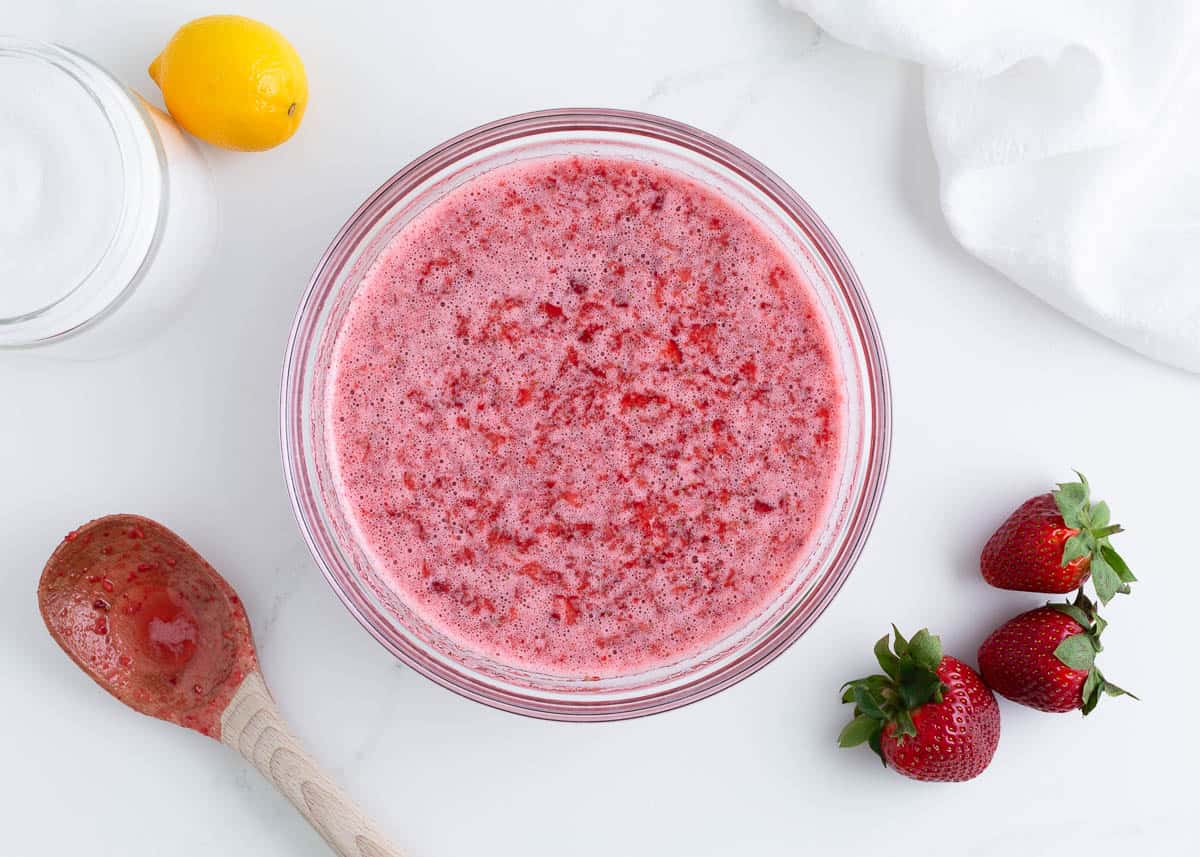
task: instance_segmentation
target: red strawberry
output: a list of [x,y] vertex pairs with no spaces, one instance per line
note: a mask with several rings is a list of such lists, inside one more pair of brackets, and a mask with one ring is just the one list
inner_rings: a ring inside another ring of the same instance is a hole
[[1102,650],[1099,638],[1107,624],[1097,613],[1093,604],[1080,592],[1074,603],[1053,604],[1020,614],[995,630],[981,645],[978,655],[981,674],[991,688],[1010,700],[1046,712],[1062,712],[1081,709],[1085,716],[1094,709],[1103,694],[1115,696],[1129,693],[1107,681],[1095,664],[1095,655]]
[[999,710],[994,696],[970,667],[953,657],[943,655],[940,640],[923,628],[908,642],[895,627],[894,654],[886,635],[875,644],[875,654],[886,675],[872,675],[846,684],[842,701],[855,703],[854,717],[839,736],[839,745],[846,748],[867,742],[885,763],[906,776],[925,781],[966,781],[980,774],[989,765],[1000,738]]
[[1087,479],[1080,474],[1080,482],[1060,483],[1055,491],[1033,497],[1024,503],[1001,525],[984,546],[980,561],[981,574],[988,583],[1002,589],[1051,593],[1066,593],[1079,587],[1091,576],[1100,600],[1106,605],[1117,592],[1128,593],[1130,583],[1136,579],[1124,561],[1110,545],[1109,536],[1121,531],[1121,526],[1110,523],[1110,513],[1106,502],[1091,504]]

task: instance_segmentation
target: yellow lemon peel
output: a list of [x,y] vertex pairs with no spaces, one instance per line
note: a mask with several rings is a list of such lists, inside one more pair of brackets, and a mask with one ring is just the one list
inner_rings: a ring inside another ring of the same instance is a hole
[[300,57],[290,43],[274,29],[258,21],[235,15],[216,15],[197,19],[182,26],[148,67],[149,76],[161,89],[167,109],[177,123],[196,137],[225,148],[244,151],[261,151],[281,144],[295,133],[304,115],[308,96],[307,78]]

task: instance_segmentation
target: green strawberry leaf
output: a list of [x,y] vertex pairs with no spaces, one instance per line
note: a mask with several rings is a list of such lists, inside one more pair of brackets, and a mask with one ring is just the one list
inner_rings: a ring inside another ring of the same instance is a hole
[[867,691],[877,698],[885,698],[890,693],[893,682],[888,676],[876,674],[845,683],[842,687],[842,702],[849,702],[854,701],[854,692],[856,688],[861,688]]
[[838,743],[840,747],[845,748],[857,746],[870,740],[873,734],[882,729],[882,722],[866,715],[860,715],[849,722],[841,731],[838,737]]
[[1096,650],[1092,641],[1086,633],[1072,635],[1063,640],[1054,651],[1055,656],[1065,665],[1074,670],[1091,670],[1094,664]]
[[1088,491],[1085,482],[1066,482],[1062,483],[1057,483],[1057,489],[1055,494],[1062,497],[1066,502],[1070,502],[1077,505],[1081,505],[1088,499]]
[[856,704],[856,708],[859,712],[877,720],[886,720],[886,715],[882,708],[882,701],[868,688],[860,685],[853,688],[854,700]]
[[1090,517],[1091,519],[1091,526],[1094,530],[1104,528],[1110,524],[1111,516],[1110,510],[1106,502],[1101,501],[1091,507]]
[[1119,579],[1124,583],[1136,582],[1137,578],[1133,574],[1123,559],[1110,545],[1105,544],[1100,547],[1101,556],[1116,573]]
[[1102,694],[1105,684],[1104,680],[1098,670],[1093,667],[1090,671],[1081,692],[1083,702],[1082,707],[1082,713],[1085,717],[1097,706]]
[[1056,505],[1067,526],[1074,528],[1079,528],[1081,523],[1081,513],[1087,501],[1088,493],[1085,483],[1059,483],[1053,495]]
[[889,637],[886,635],[876,642],[874,649],[874,653],[881,667],[887,675],[894,679],[897,677],[900,660],[891,651],[889,647]]
[[909,643],[899,631],[897,627],[893,624],[892,626],[895,640],[894,647],[895,654],[901,658],[905,657],[908,653]]
[[1097,692],[1100,688],[1103,681],[1098,670],[1093,667],[1089,671],[1081,690],[1081,696],[1085,705],[1091,700],[1097,696]]
[[1118,686],[1105,682],[1103,690],[1106,695],[1113,697],[1125,695],[1134,696]]
[[872,733],[868,739],[868,743],[871,749],[879,758],[884,767],[888,766],[883,755],[881,745],[882,727]]
[[1123,584],[1117,573],[1102,555],[1093,555],[1090,567],[1093,582],[1098,596],[1102,604],[1108,604],[1118,591],[1121,591]]
[[917,632],[909,643],[908,654],[916,665],[930,671],[935,671],[942,661],[943,651],[939,638],[930,634],[926,628]]
[[898,713],[896,720],[897,727],[895,733],[899,742],[905,737],[916,736],[917,732],[910,711],[904,710]]
[[1074,560],[1089,555],[1092,551],[1091,537],[1085,530],[1076,535],[1072,536],[1065,541],[1061,565],[1064,567]]
[[900,668],[900,675],[898,681],[898,689],[903,708],[907,710],[912,710],[933,700],[941,688],[941,681],[936,672],[920,667],[909,661],[903,661]]
[[1103,691],[1106,695],[1115,697],[1118,696],[1127,696],[1140,702],[1140,698],[1131,692],[1120,687],[1110,682],[1101,675],[1101,680],[1103,684]]

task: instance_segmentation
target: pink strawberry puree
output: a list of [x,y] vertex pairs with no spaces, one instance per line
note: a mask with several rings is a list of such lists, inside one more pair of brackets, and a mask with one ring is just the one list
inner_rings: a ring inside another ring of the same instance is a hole
[[338,499],[383,576],[406,605],[457,644],[509,664],[565,675],[608,677],[662,665],[701,651],[758,614],[790,582],[823,515],[838,471],[842,398],[827,330],[800,273],[779,245],[741,209],[681,173],[633,161],[565,157],[528,160],[493,170],[453,190],[407,225],[381,254],[354,296],[335,343],[327,407]]

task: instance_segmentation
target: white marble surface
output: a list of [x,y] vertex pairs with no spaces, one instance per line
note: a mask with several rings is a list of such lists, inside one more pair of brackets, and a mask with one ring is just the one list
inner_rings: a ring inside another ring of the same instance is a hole
[[[571,8],[557,0],[491,3],[246,0],[228,5],[280,27],[305,56],[313,92],[302,132],[279,151],[250,156],[208,150],[225,219],[219,251],[189,315],[142,349],[107,363],[74,366],[0,353],[0,537],[6,598],[0,601],[0,718],[6,854],[323,854],[320,840],[236,755],[201,737],[127,712],[74,669],[42,629],[33,592],[43,560],[66,529],[97,514],[132,510],[161,519],[198,546],[244,595],[277,700],[311,749],[416,857],[463,855],[780,855],[878,850],[889,840],[911,851],[981,855],[1060,853],[1086,836],[1090,855],[1117,854],[1136,844],[1167,855],[1187,851],[1198,756],[1190,719],[1200,700],[1188,650],[1200,582],[1190,541],[1200,379],[1149,362],[1071,323],[970,258],[954,244],[939,216],[915,70],[820,38],[802,17],[756,2],[610,0]],[[870,292],[888,347],[895,388],[894,457],[879,523],[855,574],[817,626],[771,667],[739,686],[691,708],[634,722],[595,726],[557,725],[505,715],[453,696],[398,665],[346,614],[319,575],[296,530],[282,478],[277,437],[278,372],[294,306],[325,243],[362,198],[413,156],[458,131],[504,114],[565,104],[650,109],[719,133],[764,160],[806,196],[840,238]],[[1043,715],[1003,702],[1003,743],[992,767],[976,782],[954,786],[919,785],[882,770],[867,752],[837,751],[839,682],[869,668],[870,645],[890,621],[940,630],[949,649],[967,658],[993,625],[1039,599],[987,589],[973,565],[981,543],[1007,509],[1074,467],[1084,468],[1129,529],[1123,548],[1142,579],[1135,597],[1112,608],[1105,670],[1145,701],[1108,700],[1093,718]],[[0,28],[63,42],[93,56],[149,95],[145,66],[177,25],[214,7],[200,0],[1,2]]]

